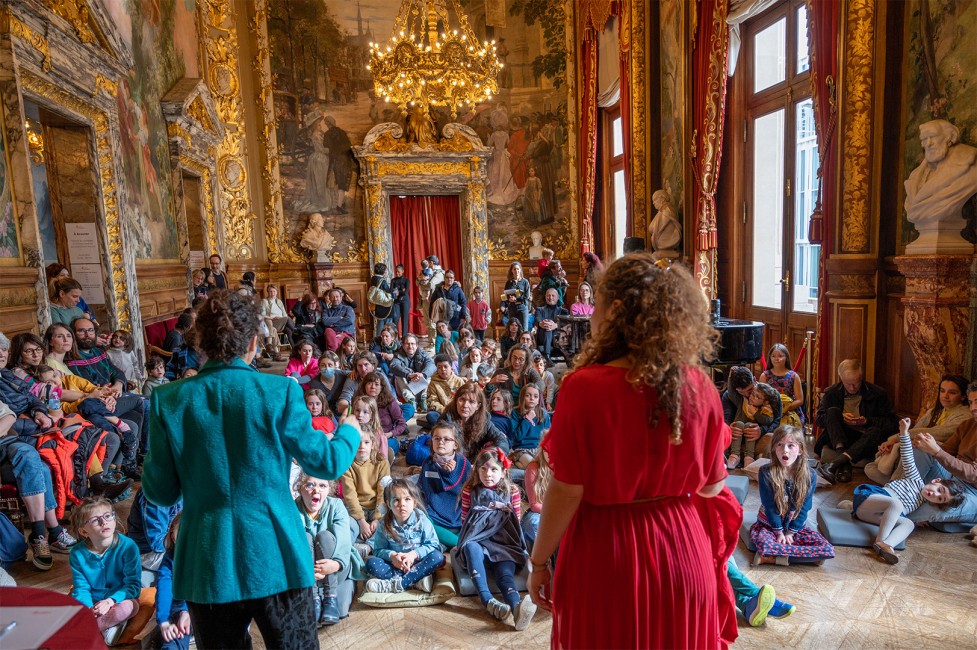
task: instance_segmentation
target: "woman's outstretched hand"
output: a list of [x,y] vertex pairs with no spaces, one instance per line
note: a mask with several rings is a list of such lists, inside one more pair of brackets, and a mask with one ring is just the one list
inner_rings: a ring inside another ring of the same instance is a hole
[[552,611],[552,602],[551,598],[552,584],[552,574],[547,563],[544,570],[535,570],[530,574],[527,588],[533,602],[541,608],[547,611]]

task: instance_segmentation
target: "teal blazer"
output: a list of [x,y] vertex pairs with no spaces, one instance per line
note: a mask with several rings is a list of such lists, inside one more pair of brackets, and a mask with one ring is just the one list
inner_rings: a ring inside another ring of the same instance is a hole
[[142,477],[142,489],[150,502],[169,507],[182,498],[184,505],[175,553],[174,596],[198,604],[216,604],[261,598],[289,590],[314,586],[313,560],[301,517],[294,503],[288,481],[292,457],[312,476],[333,481],[349,469],[361,441],[354,426],[341,425],[332,440],[313,428],[300,385],[288,377],[259,373],[237,358],[233,362],[209,361],[197,376],[158,386],[151,395],[149,448]]

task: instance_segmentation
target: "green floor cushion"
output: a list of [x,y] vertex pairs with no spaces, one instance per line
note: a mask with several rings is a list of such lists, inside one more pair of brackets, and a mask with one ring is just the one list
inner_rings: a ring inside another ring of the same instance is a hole
[[[473,582],[467,572],[461,569],[456,558],[456,553],[459,549],[453,548],[450,555],[451,561],[451,565],[456,583],[458,588],[458,593],[463,596],[468,596],[477,595],[478,592]],[[524,592],[527,588],[526,584],[529,576],[528,565],[524,565],[522,569],[514,576],[515,585],[517,590]],[[488,571],[488,585],[491,592],[495,594],[500,594],[501,592],[495,582],[491,571]]]
[[457,595],[452,579],[451,569],[445,565],[434,574],[434,585],[431,593],[427,593],[416,588],[398,593],[373,593],[365,591],[359,598],[359,602],[367,606],[384,608],[420,607],[441,604]]
[[[870,548],[874,544],[878,531],[878,526],[857,519],[852,516],[852,511],[847,509],[830,508],[820,507],[817,512],[818,528],[822,535],[835,546],[844,546]],[[904,542],[894,548],[901,551],[906,547]]]

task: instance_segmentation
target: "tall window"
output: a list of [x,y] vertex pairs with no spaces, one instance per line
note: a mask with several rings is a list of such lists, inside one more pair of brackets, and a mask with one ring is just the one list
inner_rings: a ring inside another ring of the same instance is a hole
[[812,100],[810,94],[810,63],[807,35],[807,7],[801,0],[791,0],[765,13],[747,26],[747,62],[749,79],[746,104],[747,116],[744,131],[751,181],[743,216],[751,216],[752,241],[751,304],[754,308],[792,313],[816,313],[817,306],[819,246],[808,242],[808,228],[818,191],[817,169],[819,164]]
[[604,184],[603,189],[605,200],[605,236],[604,241],[608,243],[609,250],[604,252],[616,258],[623,255],[624,240],[627,235],[628,211],[624,164],[624,136],[619,108],[615,107],[603,110],[604,139],[601,145],[606,177],[598,180]]

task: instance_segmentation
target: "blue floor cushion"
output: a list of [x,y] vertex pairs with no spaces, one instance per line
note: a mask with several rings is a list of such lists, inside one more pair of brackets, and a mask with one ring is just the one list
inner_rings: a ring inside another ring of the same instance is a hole
[[[845,546],[870,548],[874,544],[878,531],[878,526],[852,517],[852,510],[820,507],[817,512],[818,528],[822,535],[835,546]],[[895,547],[898,550],[902,550],[906,547],[904,542]]]
[[[457,547],[451,550],[450,554],[451,566],[453,571],[455,582],[458,588],[458,594],[462,596],[468,596],[477,595],[477,590],[468,573],[460,568],[459,563],[456,557]],[[526,584],[529,576],[527,564],[514,576],[516,589],[522,592],[526,591],[527,587]],[[499,594],[502,592],[495,583],[491,570],[488,573],[488,584],[490,591],[494,594]]]
[[738,501],[741,505],[745,502],[749,489],[749,478],[745,476],[735,475],[731,475],[727,477],[726,484],[730,489]]

